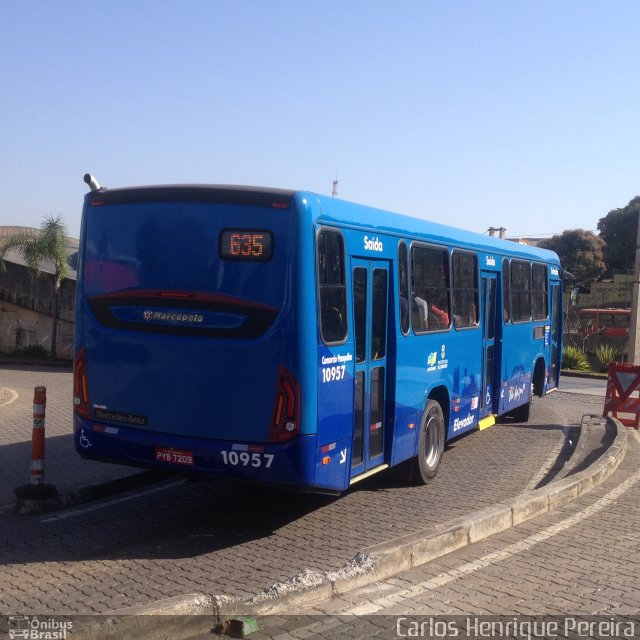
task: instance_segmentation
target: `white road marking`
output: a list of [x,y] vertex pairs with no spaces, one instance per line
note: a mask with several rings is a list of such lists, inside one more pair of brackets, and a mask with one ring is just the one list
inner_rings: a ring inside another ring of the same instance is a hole
[[16,401],[19,397],[17,392],[11,389],[7,388],[0,388],[0,398],[2,398],[7,392],[9,396],[9,399],[4,401],[0,402],[0,408],[7,406],[12,403]]
[[118,498],[86,506],[81,508],[69,510],[43,519],[39,522],[46,523],[61,520],[82,515],[114,505],[135,499],[184,484],[188,480],[184,479],[179,479],[169,483],[131,494]]

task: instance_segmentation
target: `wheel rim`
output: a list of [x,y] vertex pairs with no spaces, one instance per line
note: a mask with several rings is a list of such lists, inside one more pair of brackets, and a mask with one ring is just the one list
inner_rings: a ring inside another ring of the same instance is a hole
[[428,418],[426,427],[425,440],[425,462],[429,468],[433,468],[437,463],[439,456],[439,420],[433,415]]

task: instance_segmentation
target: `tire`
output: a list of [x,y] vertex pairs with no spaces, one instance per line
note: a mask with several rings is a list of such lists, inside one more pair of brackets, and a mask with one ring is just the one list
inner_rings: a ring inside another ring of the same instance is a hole
[[418,454],[414,459],[412,479],[416,484],[425,484],[436,476],[444,449],[445,431],[445,423],[443,411],[439,403],[434,400],[429,400],[424,412],[420,428]]

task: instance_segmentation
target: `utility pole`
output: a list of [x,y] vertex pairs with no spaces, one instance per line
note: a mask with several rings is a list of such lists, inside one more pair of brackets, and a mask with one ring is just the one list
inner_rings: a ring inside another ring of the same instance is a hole
[[633,286],[631,310],[631,321],[629,334],[628,355],[628,361],[634,364],[640,364],[640,327],[638,327],[640,298],[640,212],[639,216],[636,240],[635,267],[634,266]]
[[495,237],[495,233],[498,232],[499,234],[499,238],[504,239],[505,237],[506,232],[506,228],[504,227],[497,227],[497,228],[492,226],[488,229],[488,233],[490,237]]

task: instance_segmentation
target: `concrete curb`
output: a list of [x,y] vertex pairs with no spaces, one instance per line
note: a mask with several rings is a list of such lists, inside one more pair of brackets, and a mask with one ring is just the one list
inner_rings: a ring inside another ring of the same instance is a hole
[[215,608],[211,597],[200,594],[186,594],[186,595],[167,598],[157,602],[118,610],[107,615],[99,616],[99,622],[92,616],[74,616],[73,638],[84,640],[113,640],[117,638],[147,638],[155,640],[159,638],[183,638],[186,629],[192,635],[209,633],[214,625]]
[[417,532],[363,549],[350,561],[335,572],[317,572],[306,570],[288,580],[250,598],[239,598],[194,594],[166,599],[148,605],[136,606],[112,612],[106,622],[87,627],[80,633],[74,629],[74,637],[90,640],[116,637],[113,632],[132,628],[137,638],[156,638],[159,630],[166,631],[165,619],[172,616],[188,615],[196,618],[182,618],[182,628],[192,632],[194,623],[211,629],[223,618],[238,615],[253,615],[294,614],[302,607],[306,608],[361,587],[386,579],[408,569],[418,566],[564,505],[589,492],[607,479],[623,460],[627,445],[627,429],[614,419],[608,418],[616,429],[616,436],[608,451],[587,469],[573,475],[451,521],[440,526]]
[[608,378],[607,373],[589,372],[584,372],[569,370],[561,370],[561,377],[571,377],[587,379],[593,379],[598,380],[607,381]]

